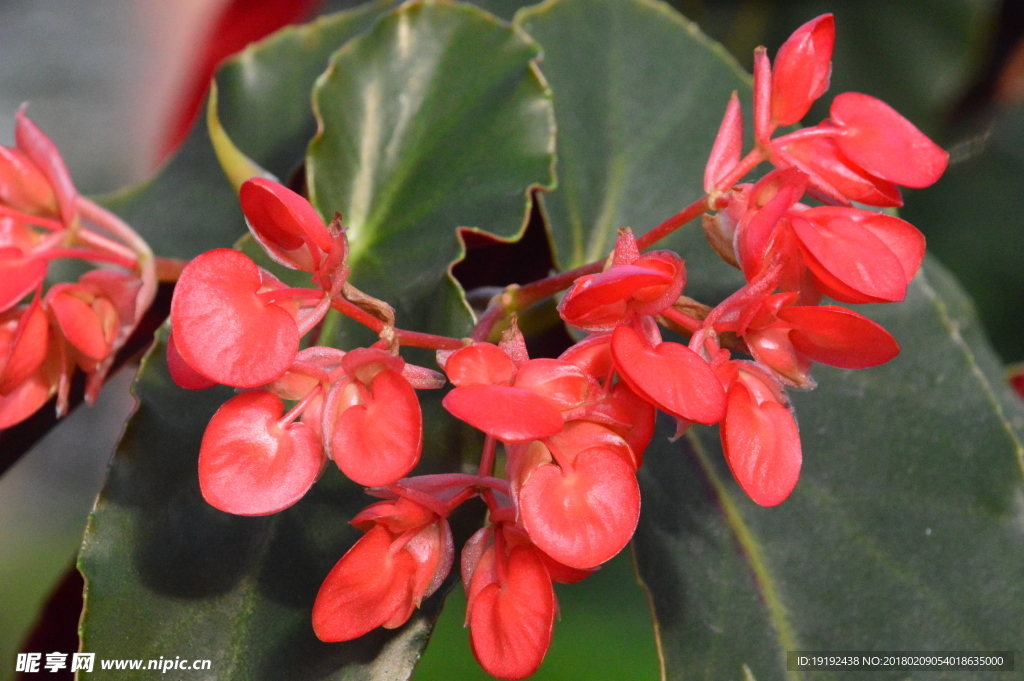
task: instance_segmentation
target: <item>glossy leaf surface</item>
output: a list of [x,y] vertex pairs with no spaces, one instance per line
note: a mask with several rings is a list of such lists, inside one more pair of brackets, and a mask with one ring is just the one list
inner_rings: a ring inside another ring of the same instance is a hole
[[526,36],[472,6],[440,2],[407,4],[381,21],[374,30],[338,51],[314,91],[314,105],[322,129],[310,147],[307,175],[312,202],[325,219],[341,212],[350,242],[351,282],[368,293],[392,302],[401,325],[438,333],[464,333],[469,318],[446,271],[463,249],[453,233],[457,226],[476,228],[504,238],[518,238],[524,229],[529,204],[527,186],[551,186],[554,145],[554,124],[549,91],[532,66],[540,48]]

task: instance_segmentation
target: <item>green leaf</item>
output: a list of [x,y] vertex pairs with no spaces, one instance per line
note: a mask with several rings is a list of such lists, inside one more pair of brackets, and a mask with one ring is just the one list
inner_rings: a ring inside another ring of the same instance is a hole
[[[985,344],[969,302],[949,274],[931,260],[912,285],[906,302],[872,310],[872,317],[887,327],[901,343],[902,355],[885,366],[859,372],[817,367],[818,390],[793,395],[801,430],[805,463],[794,494],[778,508],[760,508],[749,501],[730,476],[714,429],[699,427],[684,442],[668,443],[669,423],[649,450],[641,476],[645,507],[635,542],[642,577],[653,595],[668,678],[740,678],[745,665],[759,681],[788,678],[785,651],[884,650],[1013,650],[1024,637],[1024,566],[1019,557],[1024,540],[1021,430],[1024,414],[1001,381],[992,382],[1000,367]],[[797,678],[836,678],[834,673],[806,672]],[[878,678],[904,679],[907,672],[888,672]],[[988,678],[960,671],[955,678]]]
[[[684,441],[669,443],[675,424],[663,423],[640,472],[644,508],[634,546],[640,573],[651,594],[667,679],[832,678],[836,675],[786,672],[786,650],[1007,650],[1024,640],[1024,567],[1019,558],[1024,539],[1021,431],[1024,414],[1001,383],[999,364],[982,338],[969,303],[947,273],[930,260],[903,303],[870,308],[866,312],[891,330],[904,348],[900,358],[883,367],[858,372],[816,367],[819,389],[793,395],[804,444],[804,471],[795,493],[782,506],[766,510],[751,503],[732,479],[721,453],[716,429],[696,427]],[[640,234],[699,196],[704,162],[731,89],[750,97],[731,59],[663,5],[641,0],[610,2],[560,0],[519,12],[516,21],[546,48],[542,68],[553,89],[559,129],[560,189],[543,199],[563,264],[568,268],[605,256],[617,228],[630,224]],[[743,283],[737,273],[722,265],[694,223],[667,240],[688,261],[688,295],[713,304]],[[572,68],[580,53],[590,55],[587,71]],[[905,672],[880,677],[905,678]]]
[[[219,118],[230,139],[249,158],[278,177],[287,178],[303,161],[307,143],[316,131],[309,96],[314,81],[324,69],[331,54],[347,40],[365,31],[395,0],[379,0],[348,11],[324,17],[306,25],[288,27],[251,46],[226,62],[218,72]],[[182,147],[155,178],[136,187],[105,197],[103,203],[121,216],[145,238],[157,254],[164,257],[190,258],[212,248],[229,246],[247,231],[235,192],[216,159],[202,115]]]
[[[554,236],[558,260],[565,270],[605,257],[612,247],[618,229],[629,226],[639,236],[701,196],[703,168],[731,91],[749,90],[748,79],[726,52],[666,5],[652,0],[563,0],[520,11],[515,21],[545,48],[541,69],[553,89],[558,130],[559,190],[542,198]],[[702,247],[700,229],[684,232],[666,244],[683,252]],[[717,271],[690,274],[706,282],[730,277],[730,269],[723,264]],[[580,55],[586,55],[586,69],[580,69]]]
[[1020,189],[1024,183],[1024,106],[1002,113],[991,130],[954,148],[954,161],[942,179],[932,187],[907,193],[906,206],[900,215],[923,228],[928,239],[928,247],[958,278],[973,298],[994,346],[1006,361],[1024,361],[1024,319],[1021,303],[1024,298],[1024,231],[1020,227]]
[[474,7],[439,1],[410,3],[383,19],[373,31],[349,43],[333,57],[330,67],[314,88],[314,105],[321,131],[311,145],[307,165],[308,183],[313,204],[325,218],[342,212],[350,241],[351,282],[369,294],[388,301],[397,309],[399,327],[462,335],[468,331],[469,313],[447,269],[464,251],[454,231],[458,226],[479,229],[510,240],[522,236],[529,208],[529,188],[553,185],[554,125],[549,92],[533,66],[540,49],[523,34]]

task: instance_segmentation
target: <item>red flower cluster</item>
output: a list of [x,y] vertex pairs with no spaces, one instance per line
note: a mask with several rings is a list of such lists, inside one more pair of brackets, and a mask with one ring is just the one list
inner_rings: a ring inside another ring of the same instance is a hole
[[[317,345],[300,350],[300,341],[334,306],[345,302],[340,294],[347,280],[346,241],[338,220],[326,227],[306,200],[280,184],[255,178],[242,185],[239,198],[254,238],[282,265],[310,273],[316,288],[289,288],[242,253],[227,249],[212,250],[194,259],[181,273],[171,308],[172,335],[168,347],[168,363],[172,378],[183,388],[202,389],[218,383],[251,390],[229,400],[214,414],[203,437],[199,460],[199,478],[204,499],[221,510],[246,516],[275,513],[297,502],[314,483],[330,457],[349,478],[368,486],[388,485],[408,474],[420,459],[422,435],[421,411],[413,388],[438,388],[445,382],[438,373],[406,364],[397,354],[376,346],[346,352]],[[286,414],[283,400],[298,402]]]
[[[725,458],[741,488],[757,503],[768,507],[784,501],[797,483],[802,461],[800,436],[785,388],[813,388],[812,361],[847,368],[873,367],[895,357],[900,347],[882,327],[845,307],[820,303],[824,295],[846,303],[901,301],[924,256],[924,238],[912,225],[892,216],[852,207],[851,202],[899,205],[899,186],[924,186],[939,178],[947,155],[886,105],[862,94],[837,96],[828,122],[772,140],[775,128],[796,123],[827,88],[834,31],[831,15],[800,27],[778,53],[774,73],[762,49],[755,55],[755,149],[742,159],[742,121],[736,96],[729,105],[705,172],[706,194],[691,217],[708,208],[704,229],[715,250],[744,273],[747,284],[712,309],[682,296],[687,276],[684,260],[670,250],[641,253],[630,229],[623,229],[604,268],[576,278],[557,308],[564,322],[590,334],[556,358],[530,358],[514,320],[497,345],[485,341],[495,317],[485,314],[470,341],[397,331],[390,309],[347,285],[346,242],[337,219],[326,227],[306,201],[280,185],[257,179],[243,184],[240,199],[252,232],[276,262],[310,273],[315,289],[290,289],[238,251],[218,250],[199,256],[183,271],[172,307],[173,338],[167,354],[172,375],[181,386],[199,388],[216,382],[250,390],[226,402],[210,421],[199,456],[199,479],[205,499],[220,509],[239,514],[275,513],[300,499],[331,457],[344,473],[381,499],[351,520],[364,534],[327,575],[313,606],[313,629],[323,641],[351,640],[381,626],[397,628],[441,585],[453,566],[455,550],[447,518],[463,501],[480,496],[488,507],[487,522],[461,550],[461,571],[468,597],[467,623],[475,656],[486,670],[499,678],[520,679],[536,671],[549,646],[557,605],[552,584],[578,581],[618,553],[630,541],[640,516],[638,473],[660,409],[676,420],[678,437],[693,424],[719,425]],[[441,387],[441,375],[405,363],[397,354],[399,343],[438,349],[438,363],[454,386],[442,401],[449,413],[486,434],[477,475],[458,473],[405,478],[419,460],[423,424],[414,388]],[[347,352],[299,344],[332,306],[381,332],[381,343]],[[778,167],[755,184],[736,184],[765,159]],[[659,323],[689,336],[689,344],[663,340]],[[503,443],[505,480],[493,476],[498,443]],[[828,204],[813,207],[801,202],[806,193]],[[356,301],[379,313],[359,317]],[[738,350],[753,360],[733,359]],[[297,403],[286,414],[284,400]]]
[[[123,222],[99,206],[78,195],[59,152],[51,140],[20,110],[17,114],[14,149],[0,146],[0,429],[26,420],[56,393],[58,416],[66,412],[71,378],[76,365],[88,374],[86,399],[93,402],[115,357],[152,301],[156,285],[154,262],[148,246]],[[51,261],[61,258],[73,258],[105,266],[85,272],[76,283],[55,284],[44,294],[44,283]]]

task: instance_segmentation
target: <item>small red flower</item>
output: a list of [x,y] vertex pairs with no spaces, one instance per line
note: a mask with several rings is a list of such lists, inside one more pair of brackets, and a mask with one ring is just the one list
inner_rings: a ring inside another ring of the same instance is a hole
[[395,500],[378,502],[357,515],[350,523],[365,533],[339,561],[324,580],[313,606],[313,629],[323,642],[354,640],[378,627],[395,628],[405,623],[422,600],[436,591],[451,569],[454,555],[453,539],[447,521],[429,509],[405,497]]
[[266,391],[253,391],[240,394],[226,402],[214,415],[204,433],[199,456],[199,482],[204,499],[215,508],[238,515],[265,515],[277,512],[294,504],[307,492],[322,471],[326,460],[318,435],[308,425],[283,418],[284,405],[280,398]]
[[729,361],[718,368],[717,374],[727,388],[728,399],[725,417],[720,427],[720,432],[725,458],[737,482],[754,502],[762,506],[774,506],[783,502],[793,490],[798,480],[802,461],[802,452],[798,428],[780,386],[768,375],[750,362]]
[[219,383],[239,387],[254,387],[270,382],[285,372],[299,350],[299,334],[296,320],[297,308],[290,299],[276,299],[273,292],[286,287],[242,253],[229,249],[217,249],[198,256],[184,268],[177,283],[171,309],[171,318],[177,351],[189,366],[202,375]]

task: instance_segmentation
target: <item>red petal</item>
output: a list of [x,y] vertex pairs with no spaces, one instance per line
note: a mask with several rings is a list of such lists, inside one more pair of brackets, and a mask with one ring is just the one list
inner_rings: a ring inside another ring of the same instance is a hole
[[44,364],[32,375],[5,394],[0,394],[0,429],[7,428],[21,422],[33,414],[44,405],[57,390],[57,381],[51,377]]
[[793,217],[791,223],[805,256],[808,267],[823,286],[822,291],[842,302],[856,303],[901,301],[905,298],[907,283],[904,266],[883,241],[852,219],[829,213],[822,219],[812,219],[814,208],[799,217]]
[[519,493],[518,507],[523,525],[533,542],[556,561],[575,568],[590,568],[605,562],[618,553],[630,541],[639,518],[640,496],[634,468],[617,452],[595,446],[576,455],[570,471],[551,464],[540,466],[531,474]]
[[239,192],[240,203],[254,236],[268,251],[275,260],[286,266],[311,271],[315,270],[321,254],[312,252],[307,244],[312,243],[318,251],[330,252],[332,243],[330,234],[317,213],[306,199],[284,186],[264,178],[253,178],[243,183]]
[[265,304],[256,296],[262,285],[261,271],[246,255],[229,249],[217,249],[198,256],[184,268],[175,288],[171,314],[177,348],[184,360],[198,372],[220,383],[237,387],[253,387],[270,382],[285,372],[298,352],[299,336],[295,319],[282,307],[273,303]]
[[46,260],[33,259],[25,255],[19,247],[0,247],[0,271],[3,275],[0,279],[0,312],[8,310],[28,295],[41,284],[46,275],[47,269],[47,264]]
[[263,390],[239,394],[227,402],[214,414],[204,434],[199,455],[199,478],[201,491],[208,503],[221,510],[238,515],[264,515],[277,512],[297,502],[313,484],[323,467],[324,455],[318,436],[304,423],[292,423],[282,428],[276,423],[283,413],[283,402],[276,396]]
[[390,553],[391,535],[384,527],[376,526],[359,539],[332,569],[321,586],[313,606],[312,621],[314,631],[319,639],[326,642],[345,641],[355,639],[392,620],[396,612],[408,609],[411,602],[411,578],[416,569],[415,559],[405,550]]
[[338,417],[336,422],[325,434],[330,443],[332,457],[345,475],[359,484],[372,487],[388,485],[407,475],[419,461],[422,447],[422,416],[418,399],[410,384],[396,371],[385,369],[376,374],[369,386],[370,399],[365,403],[348,407]]
[[166,351],[166,359],[169,373],[175,384],[182,388],[192,390],[202,390],[213,386],[217,383],[197,372],[182,358],[176,347],[173,333],[169,333]]
[[705,169],[704,180],[704,188],[706,192],[711,192],[719,181],[723,178],[739,163],[743,144],[743,131],[742,112],[737,94],[734,90],[731,96],[721,123]]
[[49,324],[37,298],[30,306],[6,314],[0,320],[0,394],[8,393],[35,373],[46,358],[49,345]]
[[651,287],[669,287],[672,283],[672,277],[660,272],[634,265],[620,265],[600,274],[582,278],[569,290],[559,306],[559,313],[566,322],[579,328],[597,331],[609,330],[617,324],[626,320],[630,313],[628,304],[634,292]]
[[902,265],[904,269],[905,278],[908,283],[914,278],[924,258],[926,247],[924,235],[915,227],[909,223],[896,217],[883,214],[873,214],[859,224],[882,241],[893,253]]
[[917,188],[927,187],[937,181],[946,169],[949,155],[902,116],[882,101],[864,94],[849,92],[838,95],[831,104],[830,117],[844,131],[836,140],[837,145],[848,158],[869,173],[902,186]]
[[510,357],[495,345],[488,343],[476,343],[457,351],[448,358],[444,366],[445,371],[450,381],[457,386],[510,384],[515,376],[515,367]]
[[[824,137],[809,137],[783,144],[782,148],[794,163],[811,177],[808,186],[808,193],[828,203],[855,201],[878,207],[898,207],[903,205],[901,193],[896,184],[869,174],[842,155],[835,141]],[[781,143],[786,138],[779,138]],[[822,181],[829,186],[823,186]]]
[[834,44],[835,30],[833,14],[825,14],[809,21],[797,29],[777,51],[772,78],[772,120],[776,125],[783,126],[794,124],[804,117],[813,103],[828,89],[831,71],[831,60]]
[[[468,616],[472,650],[479,663],[490,675],[503,679],[522,679],[534,673],[539,667],[550,644],[555,612],[555,597],[550,578],[542,560],[535,549],[522,545],[512,549],[508,558],[507,578],[504,584],[490,583],[483,587],[473,600]],[[482,571],[476,571],[474,581],[485,576]]]
[[88,357],[97,361],[103,359],[108,353],[111,346],[109,337],[100,319],[89,304],[72,293],[74,289],[54,286],[49,292],[46,301],[65,337],[75,348]]
[[573,409],[583,404],[588,398],[592,390],[597,388],[595,381],[574,364],[554,359],[541,358],[525,362],[519,369],[515,378],[514,387],[530,391],[551,401],[561,410]]
[[699,423],[712,424],[721,420],[725,407],[725,395],[721,385],[708,364],[698,355],[685,346],[670,342],[662,343],[652,349],[630,326],[619,326],[613,334],[611,346],[613,358],[620,373],[633,390],[648,401],[672,415]]
[[0,202],[16,210],[31,214],[50,216],[57,215],[59,210],[56,197],[49,181],[43,174],[29,159],[26,155],[15,149],[0,146]]
[[793,490],[798,480],[802,459],[801,447],[797,425],[788,409],[775,401],[766,401],[758,405],[747,388],[737,380],[729,390],[727,412],[721,428],[721,436],[726,460],[736,480],[753,501],[762,506],[774,506],[783,502]]
[[821,306],[817,307],[792,307],[779,312],[780,319],[790,323],[795,327],[790,333],[790,338],[795,349],[812,360],[841,368],[858,369],[876,366],[893,359],[899,352],[899,344],[883,327],[855,312],[838,306]]
[[511,387],[492,385],[471,385],[456,388],[447,394],[441,404],[457,418],[506,443],[529,441],[550,436],[562,430],[563,419],[556,405],[549,400],[529,391]]
[[71,177],[56,146],[26,115],[22,106],[16,114],[15,137],[18,150],[25,154],[46,177],[54,191],[60,208],[60,215],[66,226],[70,224],[77,213],[75,204],[77,196]]

